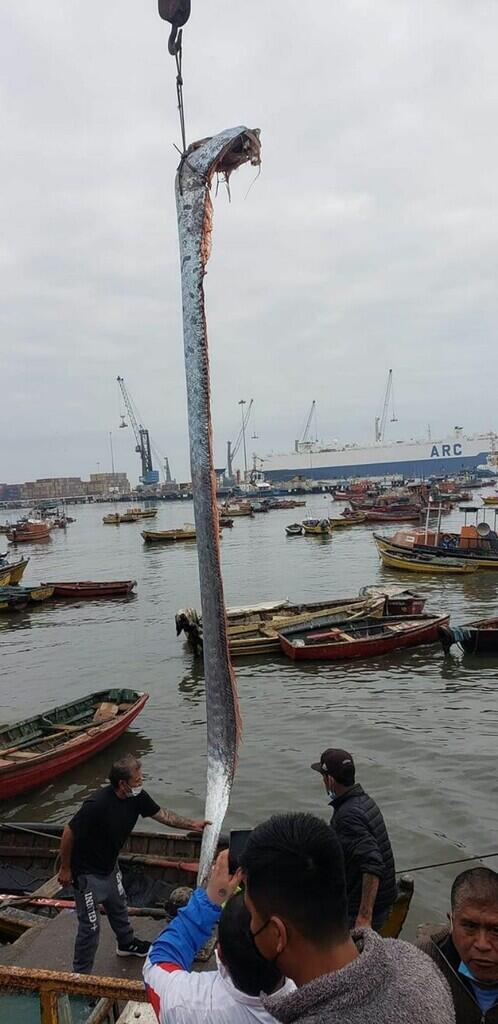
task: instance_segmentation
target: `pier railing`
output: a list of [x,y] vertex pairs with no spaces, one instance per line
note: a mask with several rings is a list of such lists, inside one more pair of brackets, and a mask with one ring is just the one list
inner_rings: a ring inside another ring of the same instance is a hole
[[2,996],[9,994],[17,996],[20,992],[38,994],[41,1024],[70,1024],[71,1018],[68,996],[86,997],[90,1000],[97,1000],[94,1010],[89,1007],[87,1022],[91,1024],[100,1024],[117,1021],[124,1003],[129,1001],[146,1002],[146,992],[142,982],[131,980],[35,969],[29,969],[10,966],[0,966],[0,1017]]

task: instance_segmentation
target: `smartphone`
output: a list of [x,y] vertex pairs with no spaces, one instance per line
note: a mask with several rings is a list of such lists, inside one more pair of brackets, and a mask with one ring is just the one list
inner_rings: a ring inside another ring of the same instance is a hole
[[250,834],[253,830],[249,828],[247,829],[230,830],[229,843],[229,872],[233,875],[239,866],[239,861],[247,843]]

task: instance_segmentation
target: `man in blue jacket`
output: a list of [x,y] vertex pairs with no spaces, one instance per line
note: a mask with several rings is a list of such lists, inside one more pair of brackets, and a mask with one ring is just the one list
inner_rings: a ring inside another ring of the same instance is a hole
[[350,927],[362,928],[370,926],[378,932],[388,916],[396,895],[395,867],[392,849],[383,817],[376,803],[355,780],[355,766],[351,754],[341,748],[329,748],[322,753],[319,761],[310,766],[320,774],[334,811],[331,824],[341,844],[344,856]]
[[[143,972],[149,999],[161,1024],[274,1024],[274,1019],[262,1005],[260,994],[285,996],[295,989],[294,983],[285,979],[278,968],[261,957],[254,944],[249,927],[250,915],[245,906],[242,892],[236,892],[240,879],[240,871],[230,877],[228,865],[228,851],[223,851],[217,858],[206,890],[198,887],[192,895],[189,902],[166,927],[152,944]],[[212,934],[218,923],[217,971],[190,972],[195,956]]]

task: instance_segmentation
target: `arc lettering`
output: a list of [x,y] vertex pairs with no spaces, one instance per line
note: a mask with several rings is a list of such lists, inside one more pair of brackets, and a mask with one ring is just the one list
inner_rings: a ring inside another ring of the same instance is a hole
[[441,445],[441,455],[437,445],[432,445],[430,457],[433,458],[457,456],[462,456],[462,443],[454,443],[453,445],[445,444]]

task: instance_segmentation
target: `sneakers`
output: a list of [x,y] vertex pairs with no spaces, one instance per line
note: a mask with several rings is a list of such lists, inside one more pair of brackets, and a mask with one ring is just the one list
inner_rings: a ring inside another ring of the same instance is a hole
[[122,947],[118,945],[116,948],[116,955],[123,957],[134,956],[144,958],[146,957],[150,949],[151,943],[147,941],[141,940],[135,937],[128,945]]

